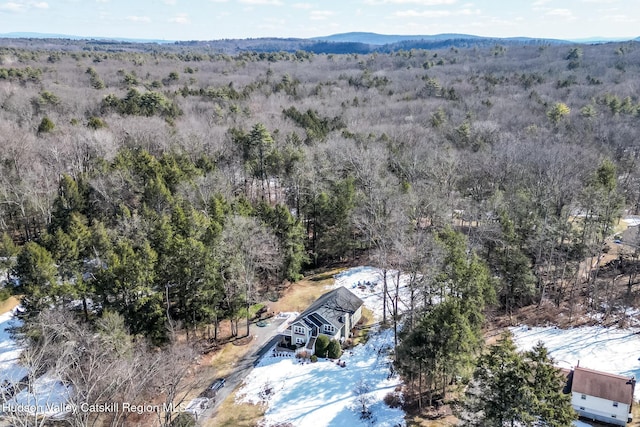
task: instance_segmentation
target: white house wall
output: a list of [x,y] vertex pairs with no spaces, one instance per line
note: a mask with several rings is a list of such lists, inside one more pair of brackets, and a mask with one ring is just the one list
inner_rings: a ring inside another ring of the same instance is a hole
[[351,317],[351,328],[352,328],[360,321],[362,314],[362,307],[359,307],[354,313]]
[[[572,392],[572,405],[574,409],[581,416],[607,422],[613,424],[626,426],[630,410],[629,405],[618,402],[618,406],[614,407],[614,402],[609,400],[576,392]],[[585,395],[585,399],[581,398]]]
[[[306,345],[307,342],[309,338],[309,330],[307,327],[300,323],[294,323],[291,327],[291,336],[292,344],[299,344]],[[299,328],[298,327],[302,328],[304,330],[304,334],[295,331]],[[302,342],[298,342],[298,338],[302,340]]]
[[333,327],[333,331],[330,331],[326,329],[326,325],[323,325],[322,330],[321,328],[321,333],[328,336],[332,339],[335,339],[340,340],[341,330],[342,329]]
[[351,317],[347,313],[344,317],[344,325],[340,330],[341,334],[341,338],[348,339],[346,338],[351,338],[351,329],[353,326],[351,322]]

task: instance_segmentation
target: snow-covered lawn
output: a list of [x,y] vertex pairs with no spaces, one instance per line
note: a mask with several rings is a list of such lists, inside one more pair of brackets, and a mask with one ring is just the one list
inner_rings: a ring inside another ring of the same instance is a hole
[[[366,266],[362,266],[349,269],[335,276],[335,282],[332,288],[344,286],[364,301],[365,306],[373,312],[376,321],[382,320],[383,310],[383,275],[381,270],[377,268]],[[407,284],[410,277],[406,274],[401,274],[399,284],[398,311],[401,313],[409,309],[410,299],[410,290]],[[395,291],[395,285],[398,272],[394,270],[387,270],[387,279],[388,291],[392,297]],[[389,316],[389,308],[387,310]]]
[[[12,398],[2,402],[10,407],[21,408],[28,411],[27,407],[36,409],[39,414],[50,415],[57,413],[68,400],[69,396],[69,390],[57,380],[45,375],[37,379],[32,385],[31,390],[25,389],[20,391]],[[22,349],[11,335],[10,330],[21,325],[20,321],[15,317],[13,311],[0,315],[0,383],[4,385],[16,384],[27,375],[28,370],[19,363]]]
[[383,401],[384,396],[393,391],[401,383],[397,376],[390,376],[390,362],[385,351],[379,352],[381,348],[387,348],[393,341],[393,334],[390,329],[373,335],[366,344],[355,347],[352,353],[347,350],[341,359],[346,362],[346,367],[342,368],[330,360],[321,359],[316,363],[299,364],[298,359],[265,356],[247,378],[238,395],[241,402],[268,405],[264,421],[267,426],[288,422],[299,427],[342,426],[368,425],[359,418],[359,405],[356,400],[356,388],[363,386],[367,390],[368,409],[372,412],[376,426],[389,426],[404,425],[404,414],[401,409],[391,409]]
[[[347,364],[344,368],[331,361],[322,359],[315,363],[300,364],[298,359],[287,357],[275,357],[269,351],[247,377],[237,395],[239,402],[267,405],[264,422],[266,426],[289,423],[298,427],[345,426],[370,425],[374,419],[376,426],[404,426],[404,413],[400,408],[392,409],[383,402],[384,397],[401,385],[400,377],[391,374],[391,361],[387,351],[393,347],[393,330],[380,331],[373,329],[366,344],[357,346],[350,351],[346,351],[340,359]],[[382,318],[381,276],[378,269],[368,267],[358,267],[337,275],[334,287],[345,286],[361,298],[377,319]],[[360,411],[363,399],[372,415],[372,420],[360,420]],[[360,290],[357,286],[357,282],[376,284]]]
[[[533,327],[519,326],[510,329],[514,337],[514,341],[519,349],[528,350],[539,342],[543,342],[558,366],[569,368],[579,365],[584,367],[626,376],[634,376],[640,380],[640,330],[599,327],[595,326],[561,329],[554,327]],[[637,382],[635,390],[635,399],[640,398],[640,382]]]
[[16,341],[12,337],[10,333],[10,329],[21,326],[21,322],[15,318],[13,312],[8,312],[0,316],[0,382],[6,379],[10,383],[16,383],[27,375],[27,369],[19,365],[19,358],[22,350]]

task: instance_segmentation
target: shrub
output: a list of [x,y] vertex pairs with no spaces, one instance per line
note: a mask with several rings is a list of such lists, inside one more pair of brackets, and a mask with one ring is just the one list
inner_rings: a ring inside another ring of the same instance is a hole
[[196,426],[196,422],[192,415],[188,413],[184,412],[178,415],[171,423],[171,427],[191,427]]
[[342,353],[342,350],[340,344],[337,340],[334,339],[329,342],[327,349],[328,355],[329,358],[336,359],[340,357]]
[[317,362],[318,358],[315,354],[310,357],[310,361],[313,363]]
[[315,354],[319,357],[327,357],[327,353],[329,344],[330,344],[330,338],[325,335],[319,335],[316,341],[315,350]]
[[46,133],[51,132],[54,128],[55,126],[53,122],[49,118],[45,116],[42,120],[38,127],[38,133]]
[[95,130],[106,127],[106,125],[104,121],[97,117],[94,116],[90,117],[88,121],[87,126],[88,127]]
[[402,404],[402,398],[400,394],[396,392],[389,392],[383,399],[385,404],[391,408],[397,408],[401,406]]
[[562,119],[570,114],[570,108],[564,103],[559,102],[554,104],[554,105],[551,109],[547,111],[547,115],[551,122],[556,126]]

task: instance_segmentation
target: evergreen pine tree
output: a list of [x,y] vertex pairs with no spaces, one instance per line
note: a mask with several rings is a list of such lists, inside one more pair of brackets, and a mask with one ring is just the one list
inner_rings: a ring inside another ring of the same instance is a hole
[[563,380],[557,369],[553,367],[553,361],[549,357],[546,349],[540,344],[530,352],[518,353],[515,345],[509,335],[504,335],[489,351],[480,357],[474,375],[473,380],[468,389],[459,416],[465,426],[492,427],[496,426],[563,427],[570,427],[576,416],[571,407],[569,395],[562,395]]
[[566,380],[561,374],[558,369],[553,366],[553,359],[549,356],[548,351],[542,343],[538,343],[531,351],[526,352],[524,356],[530,366],[532,373],[530,380],[530,386],[535,397],[534,404],[534,410],[541,426],[558,427],[570,426],[577,416],[571,405],[571,395],[562,393]]

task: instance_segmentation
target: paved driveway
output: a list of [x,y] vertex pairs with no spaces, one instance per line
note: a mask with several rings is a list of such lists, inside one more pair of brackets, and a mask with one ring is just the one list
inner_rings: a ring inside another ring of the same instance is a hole
[[274,317],[266,321],[269,323],[264,327],[259,327],[253,322],[250,328],[250,334],[254,336],[253,341],[249,344],[251,347],[247,355],[238,361],[232,373],[226,377],[226,385],[217,392],[215,402],[212,406],[203,413],[199,418],[200,423],[205,420],[212,417],[216,412],[221,403],[232,393],[248,374],[258,361],[277,341],[278,329],[286,319]]

